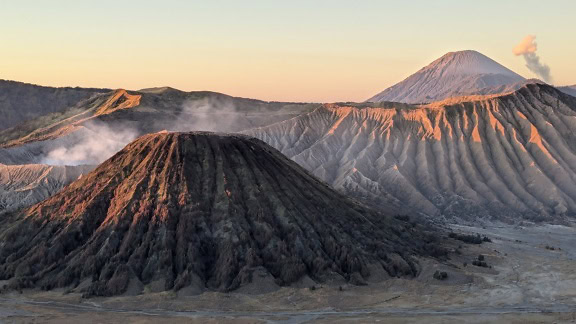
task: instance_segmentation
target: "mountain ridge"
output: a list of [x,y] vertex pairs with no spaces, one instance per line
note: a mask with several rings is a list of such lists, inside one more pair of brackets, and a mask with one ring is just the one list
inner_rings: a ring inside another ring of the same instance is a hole
[[524,219],[562,221],[566,215],[576,215],[576,171],[571,166],[576,165],[576,147],[572,144],[576,139],[573,131],[576,127],[576,99],[546,84],[529,84],[516,91],[505,95],[479,96],[473,101],[458,101],[442,105],[405,106],[394,108],[392,102],[382,109],[373,103],[351,106],[328,105],[296,118],[268,126],[247,131],[249,135],[262,139],[340,191],[376,206],[394,206],[404,213],[420,212],[429,216],[442,216],[462,221],[489,219],[516,221]]

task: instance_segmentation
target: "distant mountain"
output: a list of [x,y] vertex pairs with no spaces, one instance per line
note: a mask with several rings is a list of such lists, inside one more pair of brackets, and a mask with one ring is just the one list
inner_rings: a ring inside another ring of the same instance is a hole
[[467,51],[451,52],[446,54],[401,82],[366,100],[370,102],[381,102],[385,101],[409,103],[427,103],[451,97],[478,94],[489,94],[498,93],[500,87],[512,85],[525,81],[523,77],[510,70],[484,55],[476,51],[466,50]]
[[90,296],[103,296],[172,290],[191,295],[206,290],[230,291],[257,282],[252,288],[261,291],[307,279],[311,282],[364,284],[365,280],[416,276],[420,268],[413,256],[426,256],[438,252],[440,241],[429,228],[405,218],[375,212],[335,191],[276,150],[259,140],[240,135],[226,135],[210,133],[160,133],[142,136],[95,169],[50,198],[26,210],[0,218],[0,280],[7,280],[5,287],[18,289],[30,287],[49,289],[61,287]]
[[558,87],[559,90],[563,92],[573,96],[576,97],[576,85],[572,85],[574,86],[566,86]]
[[544,84],[528,84],[515,92],[506,95],[474,96],[448,99],[425,106],[416,106],[394,103],[328,104],[314,111],[280,123],[248,131],[249,135],[262,139],[340,191],[376,206],[387,208],[394,207],[401,212],[443,216],[457,220],[497,219],[502,220],[562,220],[564,216],[576,217],[576,99]]
[[75,88],[65,87],[61,88],[47,87],[12,81],[0,80],[0,130],[6,129],[17,125],[23,122],[28,121],[40,116],[60,111],[74,106],[80,101],[88,98],[96,94],[111,91],[107,89],[81,88]]

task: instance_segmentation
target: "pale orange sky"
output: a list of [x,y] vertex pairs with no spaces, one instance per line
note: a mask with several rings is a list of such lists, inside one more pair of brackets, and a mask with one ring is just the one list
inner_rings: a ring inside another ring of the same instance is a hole
[[346,1],[294,1],[287,3],[260,1],[163,1],[99,1],[97,5],[84,2],[59,0],[44,2],[25,0],[17,2],[0,1],[0,45],[0,78],[54,86],[77,86],[137,89],[159,86],[170,86],[184,90],[211,90],[237,96],[280,101],[362,101],[408,76],[448,51],[476,49],[527,78],[535,77],[524,65],[523,59],[512,54],[512,47],[528,34],[538,35],[538,54],[551,69],[555,85],[576,84],[576,42],[567,41],[566,35],[576,31],[576,25],[571,17],[576,10],[576,2],[559,0],[552,6],[541,1],[485,1],[481,4],[463,4],[459,1],[415,1],[409,6],[389,1],[362,1],[356,4]]

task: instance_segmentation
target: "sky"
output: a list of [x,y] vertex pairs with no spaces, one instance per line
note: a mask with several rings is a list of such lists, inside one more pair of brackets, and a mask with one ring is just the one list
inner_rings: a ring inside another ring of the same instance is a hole
[[535,35],[541,60],[550,67],[554,85],[576,84],[576,42],[574,38],[576,31],[576,0],[441,1],[311,0],[272,1],[192,0],[134,1],[0,0],[0,78],[51,86],[72,86],[138,89],[168,85],[185,91],[210,90],[236,96],[275,101],[312,101],[317,102],[362,101],[405,78],[447,52],[468,49],[477,50],[526,77],[536,77],[525,67],[523,58],[512,54],[512,48],[527,35]]

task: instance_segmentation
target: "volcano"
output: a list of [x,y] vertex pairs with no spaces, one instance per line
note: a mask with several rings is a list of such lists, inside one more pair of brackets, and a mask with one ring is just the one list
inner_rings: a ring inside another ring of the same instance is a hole
[[420,270],[414,257],[434,250],[434,234],[403,217],[395,217],[374,211],[340,194],[262,141],[247,136],[206,133],[165,133],[148,134],[136,140],[92,171],[50,198],[23,211],[5,216],[0,227],[0,280],[9,280],[12,288],[39,287],[46,289],[65,287],[83,292],[87,296],[107,296],[129,292],[177,290],[200,292],[206,290],[229,291],[266,278],[276,286],[287,285],[302,280],[351,282],[359,284],[377,276],[414,276]]
[[520,88],[520,86],[514,87],[514,85],[524,82],[524,78],[493,60],[477,51],[465,50],[466,51],[451,52],[446,54],[401,82],[366,100],[370,102],[380,102],[387,101],[407,103],[428,103],[452,97],[468,95],[501,93],[501,89],[509,87]]

